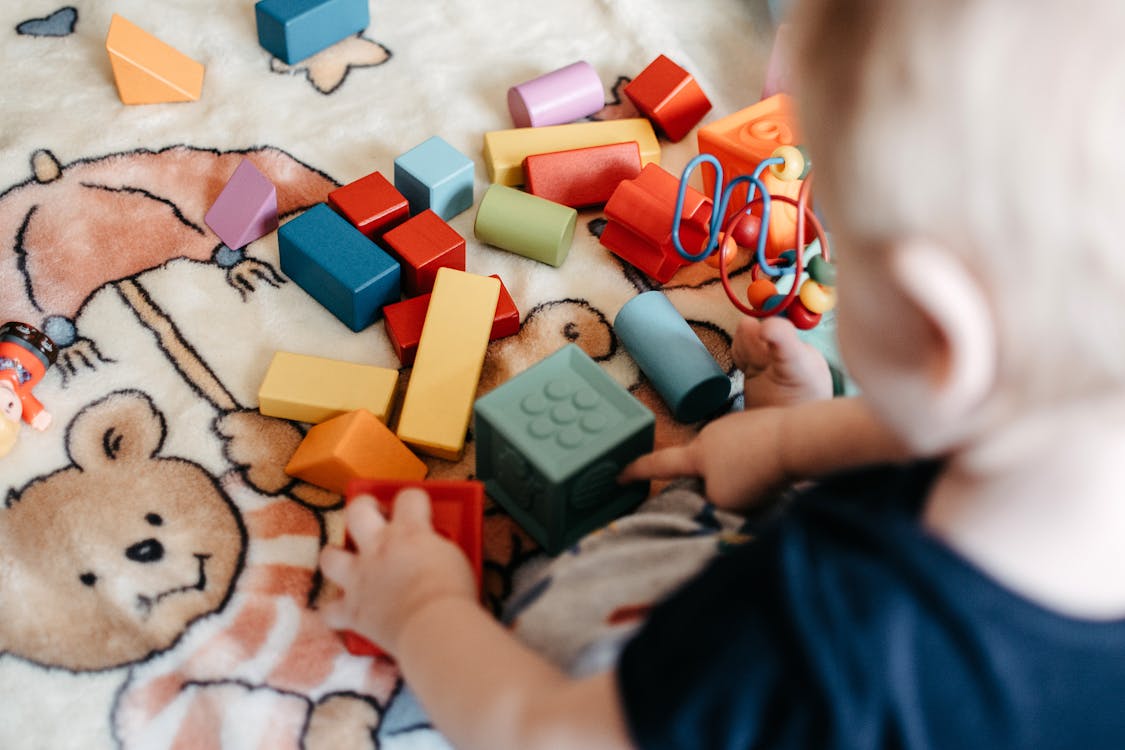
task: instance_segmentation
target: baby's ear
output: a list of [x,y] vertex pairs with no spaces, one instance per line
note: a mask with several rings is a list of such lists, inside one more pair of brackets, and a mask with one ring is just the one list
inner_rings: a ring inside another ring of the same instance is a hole
[[87,406],[70,422],[66,438],[67,450],[74,464],[84,470],[92,470],[117,462],[152,458],[160,449],[167,433],[164,418],[147,395],[139,391],[117,391]]

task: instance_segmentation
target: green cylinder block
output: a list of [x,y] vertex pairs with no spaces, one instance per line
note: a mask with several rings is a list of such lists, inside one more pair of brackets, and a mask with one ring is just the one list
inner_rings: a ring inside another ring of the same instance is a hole
[[486,192],[480,203],[474,227],[475,236],[481,241],[508,251],[557,267],[561,265],[569,253],[577,220],[577,210],[504,185],[494,183]]

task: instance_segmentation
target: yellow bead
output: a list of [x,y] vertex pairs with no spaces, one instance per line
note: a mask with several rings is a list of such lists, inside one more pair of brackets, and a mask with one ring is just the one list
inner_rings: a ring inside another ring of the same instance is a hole
[[825,313],[833,309],[836,303],[836,288],[823,285],[811,279],[805,279],[799,291],[799,297],[803,305],[811,312],[819,314]]
[[783,181],[793,181],[801,179],[805,173],[806,161],[804,155],[796,146],[783,145],[776,148],[770,158],[780,158],[784,160],[783,165],[771,164],[769,168],[772,175]]

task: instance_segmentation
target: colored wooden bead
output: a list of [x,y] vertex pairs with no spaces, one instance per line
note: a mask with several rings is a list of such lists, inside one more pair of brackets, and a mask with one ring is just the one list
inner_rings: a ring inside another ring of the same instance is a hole
[[382,244],[399,261],[402,271],[402,286],[406,296],[415,296],[431,291],[439,268],[448,267],[463,271],[466,269],[466,243],[464,238],[432,210],[426,209],[384,235]]
[[711,255],[704,259],[709,267],[720,269],[720,262],[724,263],[728,271],[734,268],[738,260],[741,249],[731,236],[720,234],[720,237],[717,248]]
[[205,222],[229,249],[238,249],[278,228],[277,190],[272,182],[247,159],[243,159],[238,166],[204,217]]
[[632,298],[621,308],[613,323],[614,332],[668,406],[677,421],[690,423],[715,414],[725,403],[731,391],[730,380],[686,321],[661,291],[649,291]]
[[320,203],[284,224],[278,231],[281,270],[353,331],[361,331],[379,319],[382,307],[400,298],[400,268],[397,262],[325,204]]
[[836,302],[836,292],[834,287],[825,286],[808,277],[802,284],[798,293],[799,298],[806,309],[815,314],[822,314],[834,309]]
[[605,204],[621,181],[635,178],[641,171],[640,149],[634,141],[542,154],[529,155],[525,161],[526,188],[529,193],[563,205],[578,208]]
[[783,165],[771,164],[768,169],[772,175],[783,181],[793,181],[802,179],[807,175],[808,169],[804,152],[796,146],[788,145],[777,146],[770,158],[779,158],[783,160]]
[[642,164],[660,161],[660,145],[650,122],[642,117],[617,120],[587,122],[531,128],[521,128],[486,132],[484,136],[483,157],[490,182],[513,186],[527,184],[522,165],[529,155],[626,142],[637,142],[640,151]]
[[835,286],[836,282],[836,270],[834,265],[819,255],[813,255],[806,264],[806,269],[810,277],[819,283],[828,286]]
[[601,110],[604,106],[604,89],[596,70],[587,62],[579,61],[510,88],[507,95],[508,105],[514,126],[518,128],[547,126],[568,123],[584,118]]
[[577,210],[501,184],[493,184],[487,190],[479,205],[474,227],[475,236],[482,242],[557,267],[565,261],[570,249],[577,220]]
[[286,63],[292,65],[366,28],[370,20],[367,0],[261,0],[254,5],[259,43],[266,50]]
[[258,393],[259,411],[264,415],[308,423],[319,423],[348,412],[363,408],[385,423],[389,415],[398,379],[398,370],[281,351],[274,354]]
[[750,306],[756,309],[762,309],[767,300],[777,295],[778,291],[776,286],[772,281],[767,278],[762,278],[752,281],[747,290],[747,300]]
[[575,344],[569,344],[476,400],[474,423],[477,477],[485,482],[488,495],[509,514],[550,554],[555,554],[590,531],[635,508],[648,494],[648,482],[621,486],[615,480],[624,465],[653,449],[655,417]]
[[658,129],[674,142],[682,140],[702,119],[710,110],[712,105],[692,75],[664,55],[660,55],[624,87],[624,92],[640,112],[655,123]]
[[792,322],[795,327],[801,330],[808,330],[815,327],[821,321],[822,315],[814,312],[805,307],[799,298],[795,298],[791,303],[785,312],[786,317]]
[[431,208],[441,219],[448,220],[472,206],[473,194],[474,167],[473,161],[438,136],[433,136],[396,158],[394,162],[394,185],[409,201],[411,214],[417,214]]
[[397,430],[400,439],[418,451],[449,460],[459,460],[463,448],[499,296],[500,280],[467,273],[450,268],[440,268],[438,272],[411,375],[404,398]]
[[201,96],[205,70],[204,66],[117,14],[113,13],[105,43],[119,96],[123,104],[144,104],[195,101]]
[[409,218],[410,212],[408,200],[379,171],[374,172],[328,193],[328,204],[345,218],[358,230],[372,240],[379,240],[384,233]]

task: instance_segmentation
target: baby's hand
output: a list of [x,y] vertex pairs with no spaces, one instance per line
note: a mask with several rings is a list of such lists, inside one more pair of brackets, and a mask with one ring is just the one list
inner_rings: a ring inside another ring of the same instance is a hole
[[436,601],[451,597],[477,600],[476,583],[464,554],[456,545],[434,532],[430,519],[430,500],[426,493],[418,489],[405,489],[395,500],[393,519],[387,522],[379,512],[373,497],[361,496],[351,501],[345,510],[348,531],[356,547],[356,553],[333,547],[325,547],[319,560],[324,575],[343,589],[343,597],[324,606],[321,613],[332,629],[356,631],[393,655],[397,650],[400,638],[414,615]]

